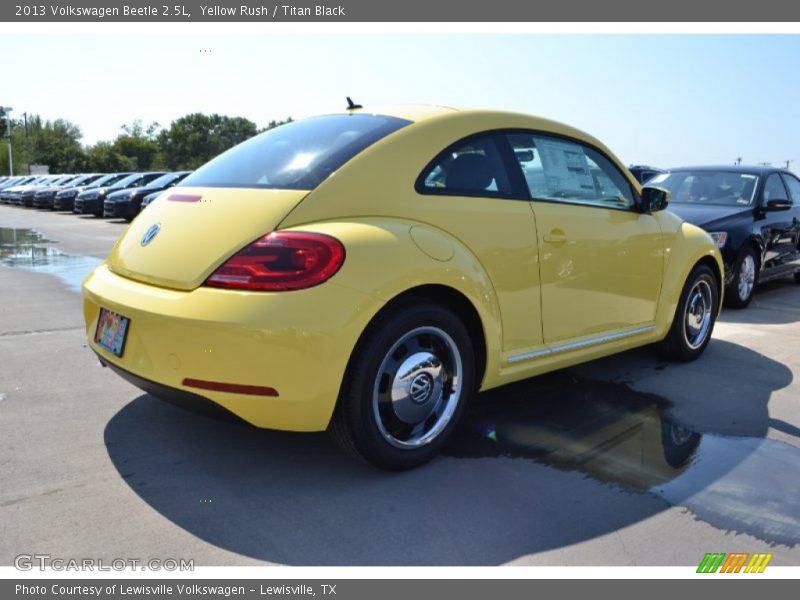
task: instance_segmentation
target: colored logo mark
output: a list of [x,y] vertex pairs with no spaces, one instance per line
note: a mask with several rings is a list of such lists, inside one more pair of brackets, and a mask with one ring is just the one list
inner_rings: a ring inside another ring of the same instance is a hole
[[724,553],[706,553],[699,565],[696,572],[699,573],[763,573],[773,556],[771,553],[732,553],[728,554]]

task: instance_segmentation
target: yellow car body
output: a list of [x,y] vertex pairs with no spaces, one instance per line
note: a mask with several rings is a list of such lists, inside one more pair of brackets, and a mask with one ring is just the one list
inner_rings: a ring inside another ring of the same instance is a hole
[[[478,132],[531,130],[577,141],[603,152],[627,179],[638,198],[640,185],[600,141],[566,125],[526,115],[491,111],[465,111],[436,107],[401,107],[375,111],[412,122],[360,151],[311,191],[178,186],[164,195],[179,192],[198,201],[156,202],[131,223],[106,260],[86,280],[83,287],[86,330],[92,351],[131,379],[206,398],[258,427],[297,431],[320,431],[328,428],[352,355],[367,327],[387,305],[409,293],[429,297],[458,314],[467,324],[476,350],[476,381],[486,389],[665,339],[671,327],[687,277],[698,264],[708,264],[720,282],[723,270],[720,254],[708,234],[666,211],[647,212],[574,204],[420,193],[413,185],[428,164],[447,147]],[[319,286],[287,292],[240,291],[203,286],[211,274],[245,245],[272,231],[299,231],[326,234],[340,241],[347,253],[339,272]],[[101,307],[130,319],[122,357],[109,351],[95,340]],[[148,246],[142,238],[156,222],[161,230]],[[211,381],[236,385],[221,392]]]

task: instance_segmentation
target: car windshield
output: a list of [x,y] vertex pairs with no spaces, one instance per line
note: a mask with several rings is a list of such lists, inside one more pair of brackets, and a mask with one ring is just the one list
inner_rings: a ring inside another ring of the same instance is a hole
[[662,187],[672,192],[670,202],[684,204],[704,204],[730,206],[748,206],[752,204],[758,182],[758,176],[751,173],[724,171],[686,170],[661,174],[648,181],[647,185]]
[[94,188],[109,186],[115,183],[125,177],[129,176],[129,173],[118,173],[116,174],[109,174],[102,177],[97,180],[90,185],[87,186],[87,189]]
[[331,174],[361,151],[391,133],[409,124],[407,120],[386,116],[366,114],[348,114],[316,117],[283,125],[267,131],[227,151],[200,168],[181,182],[180,186],[233,187],[312,190]]
[[97,177],[98,176],[92,175],[81,175],[69,181],[64,184],[66,186],[75,186],[84,185],[88,182]]
[[142,179],[143,175],[140,173],[134,173],[128,175],[109,186],[110,191],[118,190],[123,189],[130,187],[138,181]]
[[174,172],[170,173],[167,173],[155,179],[142,188],[147,189],[160,190],[171,184],[175,181],[185,177],[186,173],[184,172]]

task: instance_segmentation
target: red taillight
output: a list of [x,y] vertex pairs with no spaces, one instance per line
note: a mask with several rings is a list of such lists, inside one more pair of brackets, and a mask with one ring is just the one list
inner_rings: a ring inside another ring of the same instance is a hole
[[208,286],[233,289],[271,291],[284,291],[308,288],[324,282],[334,275],[344,262],[345,252],[343,245],[335,238],[323,234],[300,232],[273,232],[250,244],[227,261],[205,281]]

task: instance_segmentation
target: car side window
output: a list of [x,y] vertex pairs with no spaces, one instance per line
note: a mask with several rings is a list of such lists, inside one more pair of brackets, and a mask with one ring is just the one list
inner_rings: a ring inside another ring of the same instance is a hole
[[634,192],[628,180],[612,162],[597,150],[581,143],[566,139],[525,132],[508,134],[508,139],[521,168],[531,196],[534,199],[591,205],[605,208],[628,209],[635,205]]
[[778,173],[773,173],[767,178],[762,195],[764,204],[770,200],[779,199],[787,200],[789,198],[780,176]]
[[417,187],[420,192],[431,194],[499,197],[513,196],[513,188],[504,162],[500,145],[501,139],[495,134],[487,134],[469,138],[456,144],[439,155],[421,176]]
[[789,194],[789,199],[796,205],[800,204],[800,180],[794,176],[783,172],[782,176],[788,190]]

